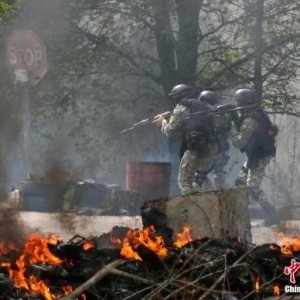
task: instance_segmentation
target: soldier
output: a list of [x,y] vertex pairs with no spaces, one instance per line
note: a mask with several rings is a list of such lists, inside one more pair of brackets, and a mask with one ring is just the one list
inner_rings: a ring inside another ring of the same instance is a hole
[[[224,113],[220,112],[213,115],[213,125],[216,137],[220,147],[220,151],[217,156],[212,168],[214,181],[215,189],[218,190],[225,188],[226,175],[226,171],[224,169],[229,159],[228,153],[230,146],[228,141],[229,135],[231,128],[231,118],[230,113]],[[198,98],[198,100],[205,103],[211,107],[211,109],[215,109],[218,103],[217,98],[214,92],[205,90],[205,91],[201,92]]]
[[275,137],[278,133],[278,129],[277,126],[272,124],[267,113],[263,109],[261,106],[257,105],[254,93],[248,89],[238,89],[235,94],[236,102],[237,106],[251,106],[248,108],[243,109],[236,125],[237,133],[231,132],[231,139],[234,146],[238,148],[247,155],[247,161],[242,167],[238,177],[235,182],[235,186],[243,185],[247,185],[250,197],[259,203],[266,213],[268,218],[265,221],[265,225],[279,224],[279,219],[275,207],[268,202],[265,194],[260,187],[262,181],[265,174],[265,167],[269,164],[271,159],[275,156],[276,151],[275,142]]
[[219,151],[219,146],[214,135],[212,125],[212,115],[208,113],[198,114],[196,113],[210,110],[209,106],[195,99],[191,99],[192,90],[187,85],[181,84],[174,87],[169,95],[170,98],[173,99],[176,105],[168,122],[164,117],[160,116],[154,123],[165,135],[170,137],[182,132],[184,143],[186,142],[187,150],[184,152],[180,163],[178,177],[178,183],[182,194],[189,194],[197,191],[194,185],[196,171],[199,170],[201,178],[197,178],[201,186],[205,186],[208,181],[207,174],[211,169],[216,156]]

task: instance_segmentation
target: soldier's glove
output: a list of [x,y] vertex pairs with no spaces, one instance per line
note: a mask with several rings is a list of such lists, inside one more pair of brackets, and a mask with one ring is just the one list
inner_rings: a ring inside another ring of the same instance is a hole
[[159,115],[159,117],[155,119],[152,123],[156,125],[158,129],[159,128],[161,130],[163,122],[166,122],[166,119],[161,115]]

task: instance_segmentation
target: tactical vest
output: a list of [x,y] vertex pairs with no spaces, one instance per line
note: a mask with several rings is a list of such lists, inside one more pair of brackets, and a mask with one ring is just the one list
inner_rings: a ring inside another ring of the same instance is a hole
[[255,169],[258,165],[258,160],[261,158],[271,156],[275,156],[276,151],[275,142],[275,138],[278,133],[278,129],[276,125],[273,125],[270,119],[268,114],[260,107],[256,108],[244,112],[242,116],[241,116],[237,125],[239,131],[245,119],[249,118],[253,118],[258,122],[259,126],[258,130],[252,135],[247,144],[241,151],[246,153],[248,158],[248,163],[247,167],[251,169]]
[[217,141],[220,147],[220,149],[223,153],[227,153],[229,150],[230,146],[228,141],[229,133],[231,129],[231,119],[229,115],[225,113],[219,113],[218,115],[216,112],[213,116],[213,124],[215,135],[217,139]]
[[[209,106],[198,100],[194,99],[189,99],[181,102],[182,105],[189,107],[190,113],[186,118],[183,123],[181,128],[184,138],[183,142],[182,149],[185,147],[189,150],[196,151],[199,157],[206,157],[209,155],[209,151],[208,144],[217,141],[213,129],[213,117],[211,113],[204,113],[206,111],[210,111],[211,109]],[[203,114],[197,114],[197,112],[204,112]]]

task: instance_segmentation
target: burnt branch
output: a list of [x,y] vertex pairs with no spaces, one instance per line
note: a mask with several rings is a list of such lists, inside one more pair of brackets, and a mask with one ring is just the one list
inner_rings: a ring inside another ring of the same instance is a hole
[[66,297],[65,297],[60,300],[76,300],[82,293],[90,288],[95,285],[102,279],[108,275],[111,274],[112,270],[122,265],[125,261],[123,260],[117,260],[112,262],[105,266],[87,281],[74,290],[73,292]]

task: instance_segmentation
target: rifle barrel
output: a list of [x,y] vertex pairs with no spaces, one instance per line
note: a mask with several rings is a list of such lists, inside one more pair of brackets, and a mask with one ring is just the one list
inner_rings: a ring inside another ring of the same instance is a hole
[[167,111],[163,113],[150,118],[142,120],[137,123],[136,123],[131,127],[123,130],[119,133],[123,133],[134,129],[139,126],[149,124],[156,119],[161,115],[162,116],[167,117],[172,113],[169,111]]

